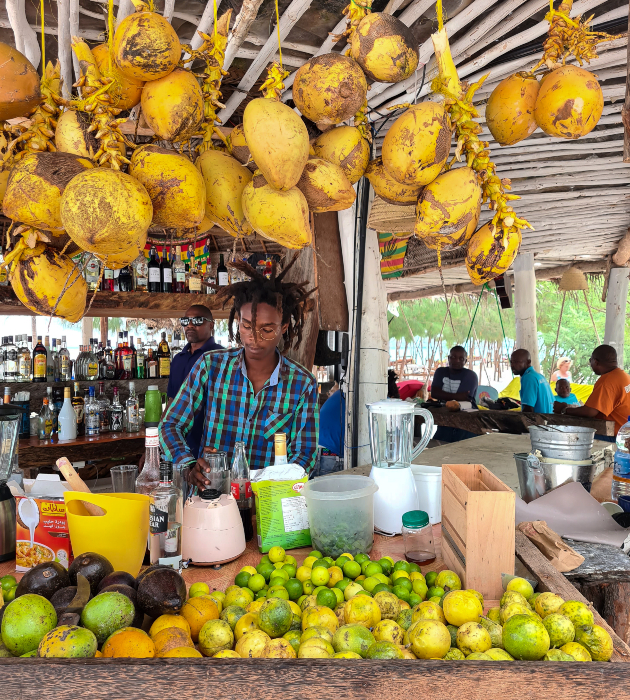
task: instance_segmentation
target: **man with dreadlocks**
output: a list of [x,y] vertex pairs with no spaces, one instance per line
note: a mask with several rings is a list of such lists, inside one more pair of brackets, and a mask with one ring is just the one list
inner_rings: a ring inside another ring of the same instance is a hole
[[[251,469],[260,469],[273,463],[275,433],[281,432],[287,434],[287,457],[289,462],[298,464],[308,471],[313,467],[317,451],[318,431],[317,382],[312,374],[295,362],[284,357],[277,348],[282,340],[284,351],[298,346],[302,338],[307,299],[314,290],[306,291],[307,282],[290,283],[283,280],[295,259],[278,275],[275,264],[269,279],[244,262],[235,262],[230,266],[243,272],[252,279],[222,287],[217,296],[225,301],[234,300],[228,323],[230,339],[238,342],[241,347],[206,353],[196,362],[160,424],[160,442],[167,459],[176,464],[194,464],[190,472],[190,482],[203,490],[210,484],[205,475],[208,465],[202,457],[204,450],[228,452],[230,460],[236,442],[243,440]],[[199,454],[192,453],[186,441],[198,414],[204,415],[203,435]]]

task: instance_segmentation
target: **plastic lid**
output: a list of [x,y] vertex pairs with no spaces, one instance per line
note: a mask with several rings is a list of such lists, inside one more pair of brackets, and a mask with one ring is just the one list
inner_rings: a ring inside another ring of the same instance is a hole
[[205,501],[218,500],[221,496],[221,492],[216,489],[206,489],[199,492],[200,498]]
[[149,386],[148,386],[147,390],[150,391],[154,390],[157,391],[159,390],[159,386],[157,385],[151,385]]
[[371,412],[375,413],[392,414],[400,414],[415,413],[415,404],[410,402],[405,401],[398,399],[386,399],[367,405]]
[[158,428],[156,427],[146,427],[145,434],[148,437],[157,437],[158,435]]
[[402,523],[403,527],[412,528],[419,528],[427,526],[429,523],[429,519],[428,514],[424,511],[417,510],[413,511],[410,511],[402,515]]

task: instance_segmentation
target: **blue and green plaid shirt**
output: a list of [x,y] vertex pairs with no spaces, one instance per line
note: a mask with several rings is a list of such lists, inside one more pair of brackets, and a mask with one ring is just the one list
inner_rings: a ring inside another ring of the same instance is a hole
[[[317,383],[314,377],[300,365],[280,355],[278,365],[259,393],[255,394],[247,373],[242,349],[206,352],[195,364],[160,423],[159,430],[160,443],[167,459],[175,464],[192,462],[202,455],[204,446],[227,452],[230,463],[236,441],[245,442],[250,469],[260,469],[274,462],[274,434],[280,431],[287,434],[287,462],[299,464],[308,471],[314,466],[318,441],[318,405]],[[193,454],[185,441],[186,436],[193,426],[195,415],[200,413],[205,416],[200,455]]]

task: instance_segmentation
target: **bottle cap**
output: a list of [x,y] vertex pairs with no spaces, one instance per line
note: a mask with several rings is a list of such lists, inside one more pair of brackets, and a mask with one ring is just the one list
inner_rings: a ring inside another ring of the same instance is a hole
[[149,385],[147,388],[148,391],[153,391],[153,390],[157,391],[159,390],[159,386],[157,385]]
[[427,526],[429,523],[429,519],[428,514],[424,511],[417,510],[413,511],[410,511],[402,515],[402,523],[403,527],[412,528],[419,528]]
[[71,391],[69,387],[65,387],[64,390],[64,399],[70,399],[71,397]]

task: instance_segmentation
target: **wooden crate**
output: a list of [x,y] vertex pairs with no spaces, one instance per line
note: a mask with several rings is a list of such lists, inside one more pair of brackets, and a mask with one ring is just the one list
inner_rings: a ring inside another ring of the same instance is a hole
[[515,493],[481,464],[461,464],[457,465],[442,465],[442,553],[445,564],[459,575],[464,586],[479,591],[487,599],[496,600],[502,597],[501,573],[513,574],[515,561]]

